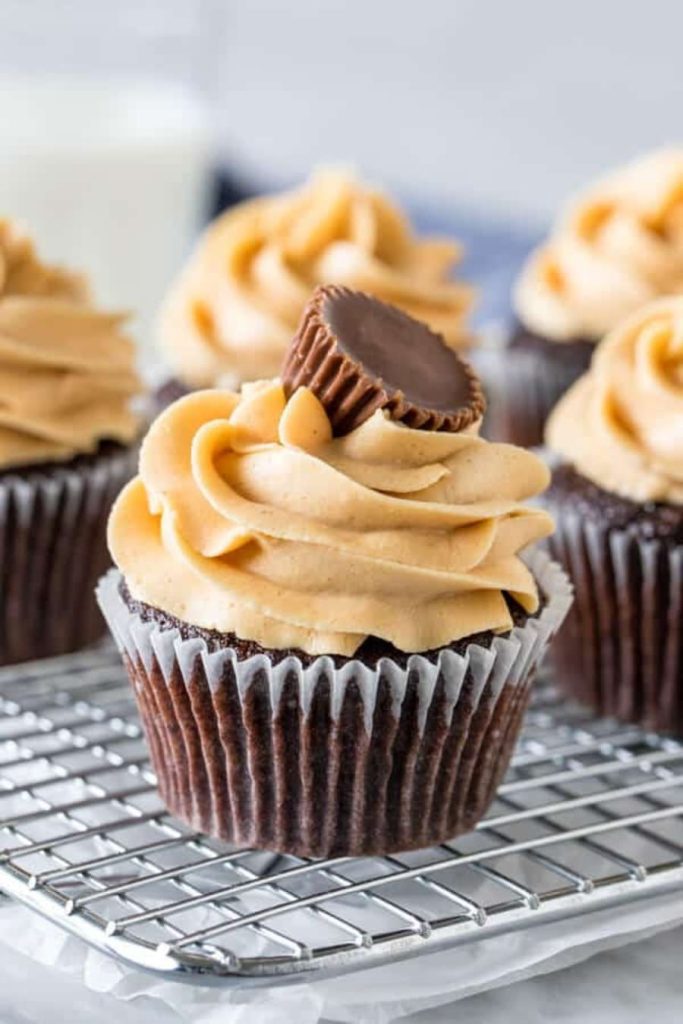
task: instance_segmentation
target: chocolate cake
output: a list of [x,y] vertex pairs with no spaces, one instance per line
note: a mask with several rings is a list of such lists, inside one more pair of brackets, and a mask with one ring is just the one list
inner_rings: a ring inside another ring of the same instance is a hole
[[60,465],[17,467],[0,472],[0,489],[4,497],[0,528],[0,665],[65,654],[101,639],[107,629],[93,597],[94,585],[111,563],[106,544],[106,524],[114,499],[135,470],[135,452],[113,442],[102,442],[97,453],[80,455]]
[[[342,703],[335,708],[335,683],[332,671],[321,673],[308,703],[295,665],[308,667],[320,660],[298,651],[266,651],[259,645],[188,626],[130,599],[123,590],[125,603],[139,618],[164,630],[176,630],[188,642],[200,640],[213,653],[231,648],[240,662],[263,658],[275,665],[294,662],[283,680],[278,702],[274,702],[270,672],[256,666],[246,694],[231,663],[227,658],[219,678],[208,680],[202,662],[166,673],[159,662],[126,657],[128,672],[136,683],[136,693],[162,797],[172,813],[196,828],[237,844],[312,856],[369,854],[423,847],[469,830],[482,817],[507,769],[533,680],[533,667],[517,685],[482,695],[478,673],[467,670],[455,705],[441,650],[422,655],[438,668],[425,717],[424,676],[402,651],[391,657],[392,646],[376,638],[367,640],[354,659],[330,658],[330,669],[348,665]],[[462,659],[472,645],[491,652],[494,636],[490,633],[453,644],[451,650]],[[369,679],[348,674],[348,667],[361,663],[373,667],[370,732],[367,724]],[[409,669],[397,716],[396,683],[392,662]],[[529,617],[518,607],[513,615],[522,628]]]
[[660,540],[674,546],[683,544],[683,506],[651,501],[640,502],[629,499],[600,487],[568,464],[563,464],[554,469],[552,482],[546,494],[546,500],[555,506],[571,512],[580,518],[599,524],[607,531],[626,530],[644,540]]
[[595,709],[596,713],[640,724],[663,733],[683,734],[683,650],[680,642],[683,618],[683,507],[662,503],[633,501],[602,489],[567,464],[556,469],[546,500],[558,523],[557,533],[549,539],[550,552],[571,574],[575,590],[575,604],[553,646],[551,656],[554,675],[560,686],[573,698]]

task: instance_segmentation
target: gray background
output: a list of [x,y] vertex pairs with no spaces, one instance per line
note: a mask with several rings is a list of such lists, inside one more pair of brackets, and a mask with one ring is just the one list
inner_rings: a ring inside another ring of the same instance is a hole
[[228,164],[249,179],[266,183],[301,176],[316,162],[331,160],[354,163],[361,171],[417,196],[427,195],[517,221],[544,220],[568,192],[606,167],[652,146],[681,140],[683,5],[677,0],[348,0],[42,0],[0,0],[0,36],[3,40],[2,69],[151,72],[181,78],[204,90],[213,110],[217,145]]
[[683,6],[678,0],[409,0],[299,0],[292,4],[269,0],[233,4],[229,56],[221,79],[226,105],[220,119],[239,159],[260,172],[300,173],[322,156],[356,159],[363,169],[406,187],[481,206],[512,217],[548,216],[564,194],[605,167],[649,147],[682,140],[683,74],[682,64]]

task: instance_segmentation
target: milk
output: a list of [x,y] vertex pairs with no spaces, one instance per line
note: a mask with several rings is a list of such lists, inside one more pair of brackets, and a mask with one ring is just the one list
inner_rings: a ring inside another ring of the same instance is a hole
[[153,361],[152,337],[155,313],[167,285],[183,261],[206,210],[209,164],[208,132],[202,106],[187,90],[170,84],[135,79],[97,79],[0,77],[0,215],[20,219],[37,243],[41,256],[89,272],[98,301],[107,308],[132,310],[136,317],[131,326],[140,341],[144,364]]

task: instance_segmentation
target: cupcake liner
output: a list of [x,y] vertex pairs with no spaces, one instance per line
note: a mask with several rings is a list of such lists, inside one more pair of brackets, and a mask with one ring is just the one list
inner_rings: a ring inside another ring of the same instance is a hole
[[373,669],[352,658],[337,669],[331,656],[321,656],[306,666],[292,654],[275,663],[262,653],[241,662],[230,648],[211,653],[202,638],[183,639],[178,631],[144,620],[129,608],[120,593],[121,574],[112,570],[97,587],[100,605],[124,659],[136,695],[162,797],[173,814],[200,830],[238,844],[309,856],[356,855],[427,846],[470,829],[484,813],[509,762],[535,670],[548,643],[561,624],[571,602],[571,588],[563,571],[539,550],[528,559],[546,599],[541,614],[484,646],[471,643],[463,656],[444,648],[434,662],[419,654],[410,656],[404,668],[385,657]]
[[[486,404],[478,377],[466,361],[458,359],[469,387],[468,403],[451,413],[416,406],[400,391],[388,391],[381,379],[368,373],[362,365],[342,352],[323,314],[322,308],[326,299],[351,293],[349,289],[330,285],[319,290],[305,311],[296,335],[291,344],[281,371],[282,382],[289,397],[302,385],[314,392],[324,406],[335,435],[347,434],[366,420],[378,409],[385,408],[394,420],[402,422],[411,428],[457,432],[469,427],[483,416]],[[377,302],[361,293],[353,293],[358,301]]]
[[82,458],[77,466],[55,466],[31,468],[21,475],[7,472],[0,479],[0,665],[71,652],[99,639],[106,630],[93,593],[97,580],[110,564],[106,542],[106,527],[109,510],[117,493],[135,471],[136,453],[134,449]]
[[683,553],[683,547],[661,539],[645,539],[630,528],[606,527],[565,508],[552,509],[557,519],[557,531],[549,541],[550,551],[568,570],[575,587],[575,603],[551,651],[551,661],[558,683],[569,696],[591,707],[598,714],[640,724],[657,731],[683,734]]
[[527,447],[542,445],[546,421],[557,402],[587,368],[585,360],[577,357],[576,361],[553,359],[552,353],[545,354],[537,350],[527,351],[522,348],[506,346],[478,354],[474,365],[481,376],[485,392],[488,396],[488,406],[483,432],[486,437]]

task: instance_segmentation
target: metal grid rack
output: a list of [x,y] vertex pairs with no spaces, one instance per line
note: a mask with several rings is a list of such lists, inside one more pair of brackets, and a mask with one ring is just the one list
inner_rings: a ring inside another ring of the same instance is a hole
[[233,976],[273,982],[307,971],[337,972],[387,961],[683,887],[683,744],[635,728],[596,720],[557,701],[550,688],[540,688],[511,769],[486,819],[473,833],[433,849],[396,856],[315,861],[234,849],[185,828],[166,813],[156,794],[134,705],[115,651],[103,650],[0,671],[0,888],[91,943],[138,966],[195,980],[227,980]]

